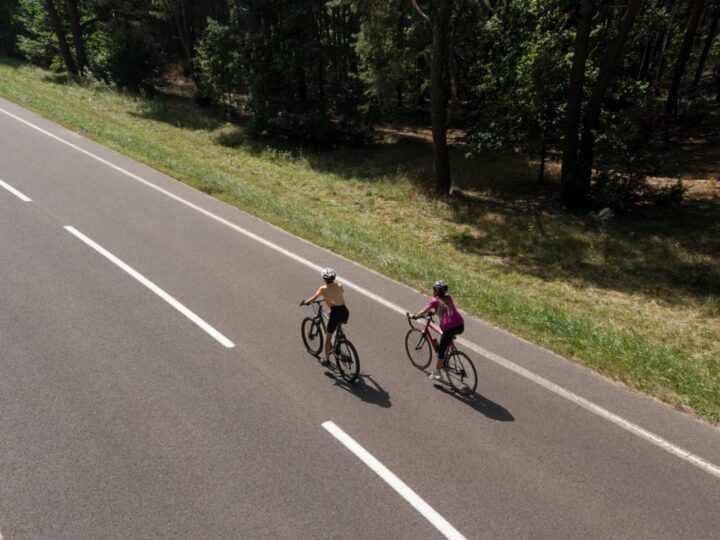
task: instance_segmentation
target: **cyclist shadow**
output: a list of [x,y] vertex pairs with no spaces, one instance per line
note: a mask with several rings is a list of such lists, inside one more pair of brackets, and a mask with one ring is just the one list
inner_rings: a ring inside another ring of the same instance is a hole
[[332,371],[329,368],[324,374],[334,381],[335,385],[359,398],[363,401],[369,403],[385,408],[388,408],[392,406],[390,399],[389,393],[382,388],[370,375],[360,374],[357,380],[353,383],[349,383],[342,378],[333,366]]
[[499,421],[508,422],[515,420],[514,416],[505,408],[489,399],[476,392],[469,396],[462,396],[444,384],[436,383],[433,386],[444,393],[449,395],[461,402],[470,406],[470,407],[483,414],[488,418]]

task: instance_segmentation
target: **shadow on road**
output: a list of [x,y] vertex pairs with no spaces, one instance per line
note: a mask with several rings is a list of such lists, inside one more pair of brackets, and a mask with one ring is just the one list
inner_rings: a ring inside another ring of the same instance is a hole
[[438,383],[433,385],[437,389],[450,396],[467,405],[491,419],[504,422],[515,421],[514,417],[507,409],[476,392],[473,395],[465,397],[458,394],[454,391],[443,384]]
[[369,375],[361,373],[355,383],[351,384],[345,381],[337,372],[334,366],[330,369],[326,371],[325,375],[333,380],[337,386],[361,399],[362,401],[376,405],[384,408],[388,408],[392,406],[390,399],[389,393],[386,391]]

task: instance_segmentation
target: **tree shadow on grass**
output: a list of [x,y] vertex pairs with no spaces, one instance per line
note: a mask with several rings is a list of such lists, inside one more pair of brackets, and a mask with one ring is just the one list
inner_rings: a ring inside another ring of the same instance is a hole
[[191,96],[181,95],[164,91],[160,88],[152,98],[145,100],[140,113],[130,113],[132,116],[168,124],[178,128],[196,131],[196,130],[213,131],[218,129],[227,124],[226,116],[222,107],[210,106],[201,108],[196,104]]
[[342,180],[359,180],[365,182],[371,182],[400,175],[404,176],[421,190],[426,191],[431,185],[431,177],[420,172],[428,159],[432,167],[432,146],[422,141],[403,139],[391,144],[376,141],[356,146],[344,146],[331,151],[313,151],[302,156],[311,168],[324,174],[331,174]]
[[[674,207],[648,206],[603,225],[591,215],[577,216],[566,213],[559,205],[559,165],[551,161],[547,166],[545,184],[538,182],[538,163],[533,155],[514,153],[484,155],[465,160],[462,148],[451,148],[451,167],[456,194],[442,200],[450,210],[451,220],[463,230],[449,230],[445,239],[461,251],[491,258],[511,270],[547,281],[568,281],[579,287],[596,287],[631,294],[640,293],[659,301],[686,306],[688,299],[708,308],[711,316],[720,316],[720,304],[707,301],[720,295],[720,227],[720,206],[716,201],[699,201],[690,197],[685,204]],[[304,157],[313,169],[342,178],[370,182],[402,176],[430,201],[436,199],[433,194],[432,144],[424,140],[401,139],[391,144],[379,142],[359,148],[343,148],[330,153],[315,152]]]
[[78,80],[71,75],[67,73],[52,73],[50,74],[44,75],[41,79],[42,82],[52,84],[63,85],[74,82]]
[[27,64],[12,58],[0,56],[0,64],[14,69],[18,69],[22,67]]
[[716,256],[720,251],[720,226],[707,226],[713,223],[720,224],[720,209],[711,204],[689,203],[676,208],[649,208],[644,215],[622,216],[605,225],[589,216],[569,216],[551,203],[526,200],[505,201],[486,195],[481,200],[457,199],[452,201],[454,222],[469,226],[471,230],[450,232],[444,238],[459,250],[498,260],[506,268],[548,281],[568,281],[579,287],[597,287],[632,294],[640,293],[667,303],[687,304],[688,296],[704,306],[709,297],[720,295],[720,262]]
[[[508,269],[548,281],[568,281],[579,287],[596,287],[631,294],[640,293],[662,302],[685,305],[689,299],[709,308],[711,317],[720,315],[720,306],[707,300],[720,294],[720,231],[711,224],[720,224],[720,205],[711,201],[703,203],[692,199],[677,207],[649,206],[629,215],[621,216],[604,225],[589,215],[577,216],[566,213],[559,205],[559,165],[551,161],[547,166],[545,184],[538,183],[538,163],[533,155],[514,153],[482,155],[472,159],[464,159],[462,148],[450,148],[453,182],[457,189],[452,197],[440,198],[450,211],[451,221],[460,227],[450,229],[444,238],[459,250],[498,261]],[[429,202],[437,199],[433,194],[432,143],[423,140],[400,139],[393,143],[377,142],[360,148],[348,147],[329,152],[314,152],[303,157],[314,170],[344,179],[370,183],[402,176]]]

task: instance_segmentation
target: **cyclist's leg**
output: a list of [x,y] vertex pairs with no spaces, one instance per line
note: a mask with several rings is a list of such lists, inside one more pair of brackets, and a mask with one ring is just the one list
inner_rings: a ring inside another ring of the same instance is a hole
[[332,346],[333,337],[334,335],[334,331],[327,330],[326,336],[326,340],[324,348],[324,359],[326,363],[328,363]]
[[329,362],[330,355],[333,345],[333,338],[336,330],[340,322],[338,316],[337,310],[332,308],[331,309],[326,332],[326,340],[324,350],[324,358],[326,363]]
[[444,361],[446,352],[449,346],[452,341],[452,335],[450,331],[445,331],[442,335],[439,342],[437,352],[437,357],[435,369],[437,371],[441,370],[444,366]]
[[460,325],[444,331],[439,342],[436,369],[439,370],[444,367],[445,356],[448,348],[456,336],[464,332],[464,325]]
[[345,306],[340,306],[331,308],[326,334],[325,351],[325,361],[328,362],[333,345],[333,335],[340,325],[348,321],[349,313]]

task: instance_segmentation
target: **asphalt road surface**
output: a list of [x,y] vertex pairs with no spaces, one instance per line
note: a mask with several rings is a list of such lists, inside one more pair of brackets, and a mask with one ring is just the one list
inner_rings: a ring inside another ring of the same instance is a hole
[[[464,400],[410,365],[404,352],[405,310],[417,311],[429,298],[226,205],[6,101],[0,102],[0,538],[400,538],[620,538],[637,539],[720,538],[720,431],[469,316],[461,346],[475,361],[479,375],[478,394]],[[297,305],[320,285],[319,267],[333,266],[346,286],[351,317],[346,332],[361,356],[361,379],[351,387],[304,350],[298,325],[310,310]]]

